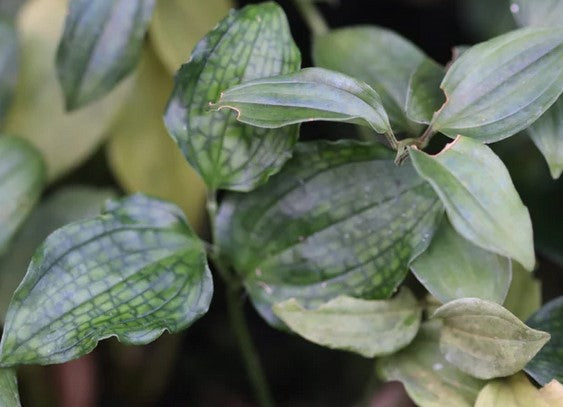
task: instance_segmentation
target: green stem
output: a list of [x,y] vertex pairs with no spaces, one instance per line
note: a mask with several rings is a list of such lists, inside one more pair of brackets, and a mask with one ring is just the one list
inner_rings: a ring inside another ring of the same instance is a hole
[[326,34],[329,30],[329,28],[320,12],[318,10],[313,3],[313,0],[293,0],[295,6],[298,10],[307,24],[309,28],[314,35],[321,35]]
[[272,407],[274,404],[256,349],[252,341],[244,315],[243,302],[240,297],[240,290],[227,288],[227,304],[230,322],[235,335],[245,363],[248,376],[253,387],[257,401],[261,407]]

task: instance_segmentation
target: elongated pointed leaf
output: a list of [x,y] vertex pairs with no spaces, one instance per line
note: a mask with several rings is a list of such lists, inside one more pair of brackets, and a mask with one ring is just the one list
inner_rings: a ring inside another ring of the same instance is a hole
[[0,368],[0,405],[4,407],[20,407],[21,405],[19,398],[18,388],[16,375],[14,369],[8,369]]
[[5,251],[10,240],[35,205],[43,189],[45,178],[45,169],[43,161],[38,152],[23,139],[12,137],[0,137],[0,255]]
[[19,64],[19,54],[17,34],[11,22],[2,18],[0,13],[0,128],[2,128],[4,117],[10,105],[17,80]]
[[94,216],[100,213],[105,201],[115,196],[114,191],[107,189],[100,189],[82,186],[69,186],[56,191],[45,200],[39,204],[26,221],[10,245],[10,249],[0,258],[0,324],[4,324],[4,318],[13,294],[25,275],[29,262],[37,248],[49,234],[68,223]]
[[28,140],[42,153],[47,165],[48,180],[53,181],[77,166],[99,147],[111,123],[115,119],[133,84],[132,78],[125,79],[107,97],[72,113],[65,112],[64,104],[55,68],[56,47],[61,36],[67,10],[66,1],[54,0],[33,0],[25,3],[18,16],[18,30],[20,34],[22,49],[21,67],[18,87],[11,107],[6,118],[5,133],[17,135]]
[[521,26],[544,26],[563,27],[563,1],[559,0],[512,0],[510,9],[517,23]]
[[420,133],[421,127],[408,119],[405,110],[409,79],[411,75],[425,58],[423,52],[410,42],[392,31],[374,26],[358,26],[339,29],[320,36],[315,36],[313,44],[313,57],[316,66],[340,72],[363,81],[372,87],[380,95],[384,107],[388,115],[393,130],[399,133],[404,132],[416,136]]
[[293,74],[255,80],[233,87],[222,93],[220,99],[213,107],[219,109],[226,108],[233,109],[237,114],[237,120],[255,126],[270,128],[275,128],[292,124],[318,120],[351,122],[371,126],[377,133],[392,133],[389,122],[377,93],[365,83],[339,73],[320,68],[309,68]]
[[[480,391],[474,407],[550,407],[547,401],[540,391],[534,387],[523,373],[519,373],[507,378],[494,380],[490,382]],[[558,405],[550,405],[553,407]]]
[[191,50],[202,37],[222,18],[227,14],[232,5],[230,0],[167,0],[163,1],[157,1],[150,27],[150,33],[151,43],[159,57],[170,73],[176,72],[182,63],[186,62]]
[[141,195],[135,195],[125,199],[108,203],[104,212],[98,217],[68,225],[51,234],[35,254],[24,279],[16,291],[7,314],[0,350],[0,363],[4,366],[27,363],[59,363],[73,359],[90,352],[99,340],[113,336],[128,344],[143,344],[153,341],[166,330],[172,333],[185,328],[207,311],[212,293],[212,283],[203,245],[188,226],[180,209],[173,205]]
[[527,321],[528,325],[534,328],[542,330],[547,332],[551,335],[551,339],[530,362],[526,365],[525,369],[539,384],[544,385],[554,379],[563,382],[563,295],[546,304]]
[[299,51],[293,41],[284,12],[279,6],[271,2],[251,5],[232,13],[217,25],[195,48],[188,63],[183,65],[176,76],[174,89],[165,114],[165,123],[169,133],[179,146],[186,158],[202,177],[210,189],[221,188],[242,191],[248,191],[263,183],[286,162],[298,137],[298,127],[294,126],[273,130],[262,129],[237,122],[234,113],[227,110],[214,112],[209,110],[209,103],[217,100],[221,92],[244,81],[294,72],[300,68],[301,61]]
[[377,363],[378,371],[385,380],[397,380],[403,383],[408,394],[416,404],[422,407],[438,407],[449,406],[472,407],[477,395],[485,383],[464,373],[445,360],[439,349],[440,325],[434,322],[423,324],[417,336],[409,346],[398,353],[379,359]]
[[323,304],[318,308],[309,310],[305,308],[294,298],[274,305],[273,310],[275,315],[281,319],[291,330],[312,342],[331,348],[351,351],[369,358],[393,353],[409,344],[413,339],[418,331],[422,312],[417,303],[416,299],[408,289],[403,289],[395,298],[387,300],[365,300],[344,296],[340,296]]
[[530,136],[547,161],[552,177],[557,180],[563,171],[563,97],[559,97],[558,101],[549,109],[535,122],[527,129]]
[[433,156],[411,148],[410,154],[417,172],[432,185],[444,204],[449,218],[456,231],[476,245],[504,256],[517,260],[528,270],[533,269],[535,262],[531,221],[528,210],[523,204],[502,161],[486,146],[475,140],[460,136],[437,155]]
[[507,310],[496,303],[475,298],[466,298],[453,301],[443,305],[433,314],[433,318],[441,318],[444,324],[440,338],[440,348],[446,359],[463,371],[477,378],[486,379],[510,375],[520,371],[546,343],[550,338],[549,333],[530,328]]
[[418,279],[427,289],[434,296],[444,303],[460,298],[475,297],[502,304],[507,294],[512,276],[510,259],[479,248],[462,237],[453,229],[448,220],[444,218],[439,229],[434,236],[429,248],[412,263],[411,268]]
[[57,52],[56,66],[59,79],[64,93],[67,111],[74,110],[105,95],[121,80],[133,70],[140,56],[143,40],[147,31],[155,0],[71,0],[63,34]]
[[384,299],[390,296],[408,272],[408,263],[425,249],[442,215],[443,208],[430,186],[421,179],[410,165],[395,166],[389,152],[379,145],[345,142],[314,142],[298,144],[294,157],[283,169],[264,186],[248,194],[228,194],[220,207],[216,225],[217,242],[223,256],[243,276],[246,287],[255,306],[271,324],[280,322],[272,315],[271,305],[294,297],[306,308],[318,306],[340,294],[368,299]]
[[563,91],[563,29],[549,28],[525,28],[500,36],[471,48],[452,64],[441,85],[448,100],[433,119],[433,128],[453,138],[459,135],[475,138],[484,142],[494,142],[510,136],[527,127],[542,115],[557,99]]
[[445,101],[444,95],[440,88],[441,83],[445,74],[445,69],[440,65],[429,58],[425,58],[419,65],[410,77],[405,108],[408,118],[418,123],[430,124],[435,111],[439,110]]
[[512,262],[512,281],[505,300],[503,306],[522,321],[526,321],[529,317],[541,307],[542,302],[541,281],[534,277],[534,274],[526,270],[517,262]]

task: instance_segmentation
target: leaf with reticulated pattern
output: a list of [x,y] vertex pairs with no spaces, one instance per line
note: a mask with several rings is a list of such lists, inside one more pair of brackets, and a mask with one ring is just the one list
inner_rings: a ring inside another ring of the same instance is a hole
[[276,324],[280,321],[272,314],[271,305],[294,297],[306,308],[315,307],[340,295],[352,296],[367,299],[384,299],[389,297],[406,276],[409,262],[426,248],[443,214],[443,208],[431,187],[419,177],[411,165],[395,166],[388,150],[383,146],[344,141],[336,143],[321,141],[298,144],[294,156],[281,171],[264,186],[248,194],[228,194],[221,205],[216,222],[216,236],[220,252],[244,279],[244,283],[256,307],[270,323]]
[[191,230],[181,210],[174,205],[142,195],[134,195],[125,199],[109,202],[102,214],[94,218],[70,224],[51,234],[33,257],[26,276],[14,294],[7,315],[0,350],[0,362],[3,366],[32,363],[47,364],[65,362],[90,352],[99,340],[114,336],[126,344],[145,344],[154,340],[165,331],[173,333],[185,328],[207,311],[212,295],[213,287],[203,244]]
[[294,72],[300,68],[301,60],[299,51],[293,42],[286,17],[282,9],[274,3],[268,2],[256,5],[249,5],[238,11],[233,11],[199,42],[192,53],[190,60],[180,68],[176,76],[174,89],[165,114],[165,123],[169,133],[179,146],[186,158],[202,177],[210,189],[221,188],[242,191],[247,191],[266,181],[269,176],[278,171],[290,156],[298,135],[297,125],[272,130],[254,127],[238,122],[234,113],[227,110],[210,112],[209,103],[218,100],[221,92],[244,81]]

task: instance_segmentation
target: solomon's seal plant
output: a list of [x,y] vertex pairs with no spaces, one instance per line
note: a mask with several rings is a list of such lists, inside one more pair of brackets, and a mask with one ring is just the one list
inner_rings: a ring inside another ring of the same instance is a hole
[[[213,276],[225,281],[230,314],[260,406],[274,404],[243,318],[241,293],[246,292],[255,309],[273,328],[291,332],[317,344],[375,358],[377,375],[383,380],[401,380],[413,401],[422,406],[508,406],[510,392],[524,396],[530,406],[550,405],[554,391],[535,388],[563,378],[563,297],[542,306],[526,300],[536,262],[532,222],[503,162],[488,145],[526,130],[544,155],[555,179],[563,170],[563,6],[547,14],[548,2],[517,1],[519,28],[466,49],[445,68],[395,32],[371,25],[330,30],[309,0],[295,2],[312,28],[314,67],[303,68],[284,11],[273,1],[233,10],[202,38],[177,70],[172,91],[164,110],[163,123],[183,156],[205,182],[212,238],[205,242],[194,232],[182,210],[171,203],[141,193],[107,201],[100,215],[76,214],[72,222],[49,235],[35,252],[7,310],[0,348],[0,405],[19,405],[13,368],[22,364],[53,364],[75,359],[91,351],[99,341],[109,337],[134,345],[150,343],[166,331],[174,333],[186,328],[207,312],[213,295]],[[115,98],[114,86],[123,87],[137,64],[155,5],[153,0],[71,0],[56,57],[56,70],[68,109],[88,109],[108,98]],[[46,181],[43,155],[20,137],[0,137],[0,250],[9,254],[10,242],[39,197]],[[0,119],[12,94],[15,45],[12,26],[0,20]],[[362,127],[358,137],[335,141],[298,141],[301,123],[313,121],[347,122]],[[154,42],[167,42],[161,31],[166,9],[156,5]],[[429,294],[403,284],[411,271]],[[155,68],[142,61],[138,80]],[[50,179],[66,169],[50,166]],[[173,56],[165,56],[166,66],[177,64]]]

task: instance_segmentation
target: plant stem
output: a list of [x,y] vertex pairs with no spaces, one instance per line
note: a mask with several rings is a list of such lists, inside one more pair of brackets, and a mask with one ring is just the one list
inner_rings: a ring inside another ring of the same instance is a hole
[[255,347],[252,341],[244,315],[243,303],[240,298],[240,290],[227,288],[227,304],[230,322],[235,335],[245,363],[248,376],[253,387],[256,399],[261,407],[273,407],[274,403]]
[[313,3],[313,0],[293,0],[295,6],[298,10],[307,24],[309,28],[314,35],[321,35],[326,34],[329,30],[328,26],[325,21],[323,17]]

